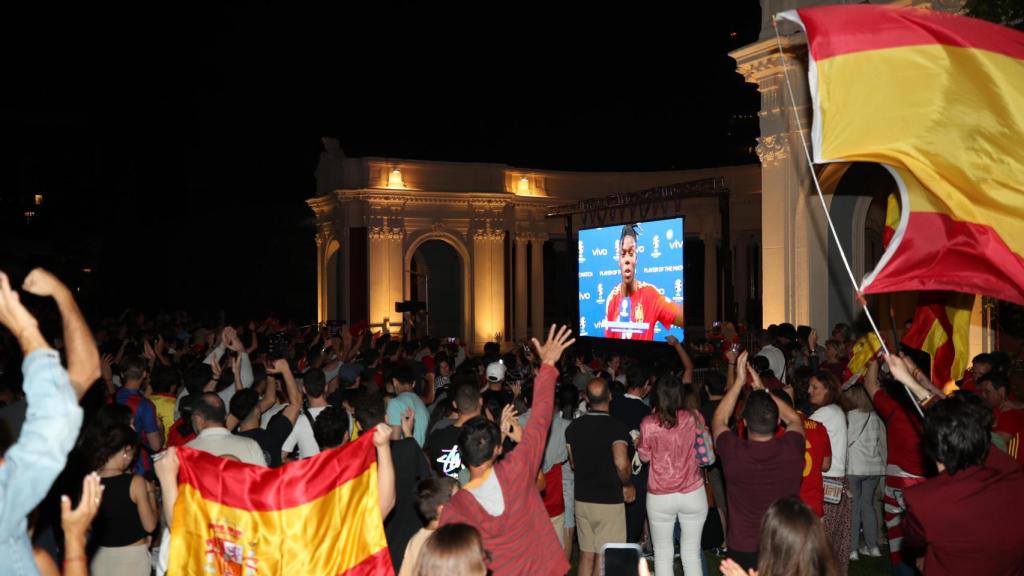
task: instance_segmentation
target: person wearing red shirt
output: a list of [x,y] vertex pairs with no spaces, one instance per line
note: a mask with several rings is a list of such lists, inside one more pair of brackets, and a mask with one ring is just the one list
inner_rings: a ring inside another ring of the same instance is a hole
[[801,500],[805,503],[820,517],[824,517],[824,490],[822,473],[830,469],[832,454],[827,430],[824,424],[808,419],[804,414],[799,413],[803,422],[805,437],[805,455],[802,480],[799,495]]
[[927,452],[936,461],[939,474],[906,491],[904,495],[907,509],[904,544],[908,549],[923,550],[924,556],[917,566],[927,576],[978,574],[1024,574],[1024,531],[1018,526],[1024,511],[1024,469],[999,450],[991,448],[988,409],[959,394],[938,402],[925,413],[924,436]]
[[619,244],[620,248],[619,259],[621,281],[608,295],[605,321],[647,323],[647,329],[642,333],[636,334],[613,328],[605,328],[605,338],[630,339],[653,341],[655,325],[660,322],[666,329],[684,324],[684,310],[682,305],[677,305],[664,295],[654,286],[636,279],[635,275],[637,263],[637,233],[634,225],[625,225],[622,230]]
[[1021,448],[1021,443],[1024,438],[1024,405],[1009,399],[1009,382],[1006,376],[999,372],[990,372],[979,377],[976,382],[977,390],[985,404],[992,410],[993,416],[992,432],[1001,437],[1006,443],[1006,451],[1008,455],[1020,464],[1024,465],[1024,452]]
[[534,399],[530,417],[517,447],[501,460],[501,432],[497,425],[481,417],[474,418],[465,423],[459,442],[462,462],[469,470],[471,480],[450,501],[441,514],[441,526],[463,522],[474,526],[480,531],[485,549],[491,554],[490,571],[496,576],[511,574],[564,575],[570,568],[551,524],[536,484],[553,416],[554,389],[558,374],[555,364],[565,349],[575,341],[569,337],[572,333],[564,326],[555,334],[555,327],[551,325],[547,341],[543,346],[534,338],[533,342],[542,361],[542,366],[534,384]]
[[[868,366],[864,386],[877,412],[885,424],[887,447],[886,471],[883,495],[883,514],[890,550],[890,560],[897,574],[912,574],[912,569],[904,564],[901,552],[903,537],[902,523],[905,512],[904,491],[909,488],[925,481],[928,470],[923,445],[923,423],[903,391],[892,394],[880,386],[878,361],[872,360]],[[898,401],[893,397],[898,393],[904,402]]]

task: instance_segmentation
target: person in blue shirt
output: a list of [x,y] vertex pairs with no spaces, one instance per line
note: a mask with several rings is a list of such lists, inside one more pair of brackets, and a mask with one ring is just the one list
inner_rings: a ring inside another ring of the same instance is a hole
[[421,448],[425,443],[430,414],[421,398],[415,392],[415,375],[411,367],[405,364],[399,364],[394,368],[392,375],[395,391],[398,395],[387,403],[386,422],[392,427],[393,439],[398,439],[401,434],[401,426],[403,417],[414,417],[413,436]]
[[[14,574],[38,574],[28,534],[26,517],[43,499],[65,466],[68,454],[74,446],[83,416],[78,401],[100,375],[99,355],[94,340],[68,288],[46,270],[35,269],[24,279],[23,290],[39,296],[53,297],[62,315],[68,360],[68,370],[61,365],[59,354],[51,348],[41,334],[35,317],[21,304],[19,294],[12,290],[7,276],[0,271],[0,323],[16,337],[23,352],[23,387],[27,403],[26,418],[17,441],[0,457],[0,556],[3,560],[3,572]],[[86,562],[85,557],[66,559],[70,562]]]

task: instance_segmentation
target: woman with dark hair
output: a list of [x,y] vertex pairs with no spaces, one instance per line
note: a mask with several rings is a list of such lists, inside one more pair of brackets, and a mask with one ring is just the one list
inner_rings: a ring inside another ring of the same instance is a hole
[[824,502],[824,528],[832,546],[840,573],[846,574],[850,558],[851,526],[852,507],[846,473],[847,439],[847,420],[844,408],[846,400],[842,397],[840,383],[832,372],[825,370],[819,370],[810,378],[808,390],[810,402],[814,410],[809,419],[823,424],[828,434],[832,456],[830,467],[822,473],[825,493]]
[[457,575],[474,576],[486,576],[488,559],[481,536],[477,529],[469,525],[456,523],[439,527],[423,544],[414,571],[415,576]]
[[770,506],[761,523],[757,571],[746,572],[731,559],[725,559],[719,567],[724,576],[835,576],[839,574],[830,546],[822,525],[815,513],[796,497],[790,496],[777,501]]
[[663,376],[656,383],[654,398],[654,413],[641,421],[637,451],[642,461],[651,463],[647,487],[647,510],[655,556],[655,574],[659,576],[672,575],[674,522],[678,519],[681,529],[680,555],[685,574],[699,574],[702,570],[700,551],[701,536],[708,509],[703,477],[695,453],[695,441],[705,429],[705,423],[695,405],[695,395],[690,386],[684,387],[675,376]]
[[99,512],[93,524],[93,539],[100,545],[90,564],[90,573],[120,576],[146,576],[150,574],[151,564],[147,536],[156,529],[158,517],[154,490],[143,477],[130,472],[138,442],[138,434],[125,424],[115,424],[104,431],[100,442],[94,448],[91,465],[98,473],[103,485],[104,495]]

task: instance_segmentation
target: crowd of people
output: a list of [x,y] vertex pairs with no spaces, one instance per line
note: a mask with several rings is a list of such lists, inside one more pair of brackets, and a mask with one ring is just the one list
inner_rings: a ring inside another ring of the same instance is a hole
[[840,575],[861,558],[888,555],[895,574],[1024,574],[1024,532],[1013,526],[1024,509],[1024,475],[1019,441],[1024,429],[1024,408],[1013,395],[1007,362],[999,355],[979,355],[959,391],[937,389],[910,357],[898,354],[872,360],[862,380],[843,374],[853,341],[846,326],[838,326],[821,346],[813,329],[784,324],[744,335],[725,322],[711,368],[696,369],[686,345],[674,339],[645,347],[641,356],[625,357],[612,344],[591,348],[575,342],[569,329],[552,327],[547,336],[504,349],[492,342],[476,355],[457,339],[401,338],[346,324],[300,326],[272,317],[239,323],[195,320],[186,314],[148,316],[133,312],[88,326],[70,292],[54,275],[37,268],[26,277],[21,292],[54,300],[62,331],[45,339],[38,320],[0,273],[2,402],[0,410],[0,550],[7,553],[1,573],[147,575],[167,570],[181,445],[256,466],[280,467],[372,433],[377,459],[377,493],[395,574],[567,574],[575,557],[578,575],[600,574],[604,545],[632,543],[653,560],[654,575],[673,574],[677,556],[685,574],[707,574],[706,549],[725,557],[719,569],[727,575]]

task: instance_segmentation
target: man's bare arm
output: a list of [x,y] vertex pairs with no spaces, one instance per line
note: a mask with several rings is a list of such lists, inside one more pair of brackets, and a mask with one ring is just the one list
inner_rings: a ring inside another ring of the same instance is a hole
[[624,442],[616,442],[612,444],[613,458],[616,469],[620,482],[624,485],[631,483],[631,464],[628,455],[628,444]]
[[682,344],[673,336],[670,335],[666,337],[666,342],[671,345],[679,357],[684,367],[684,373],[681,380],[683,383],[688,384],[693,382],[694,368],[694,364]]
[[720,434],[729,430],[728,421],[735,408],[740,392],[745,384],[747,371],[746,369],[748,353],[744,350],[737,359],[736,378],[716,409],[712,419],[712,432],[713,436],[716,440]]
[[41,268],[35,268],[24,280],[23,289],[38,296],[49,296],[54,299],[62,316],[63,334],[67,351],[68,375],[78,397],[81,398],[94,382],[101,377],[99,352],[90,329],[84,319],[70,289],[51,273]]

